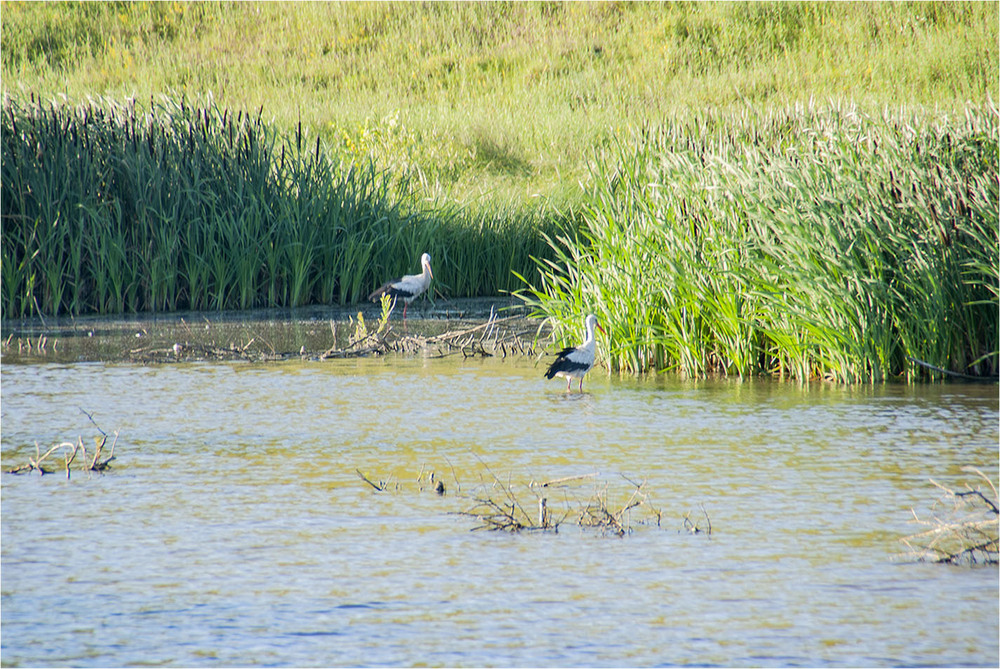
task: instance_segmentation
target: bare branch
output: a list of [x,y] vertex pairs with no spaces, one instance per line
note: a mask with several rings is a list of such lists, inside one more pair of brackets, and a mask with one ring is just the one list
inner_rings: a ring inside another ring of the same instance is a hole
[[385,490],[385,483],[377,484],[372,481],[364,474],[358,469],[355,470],[358,476],[364,481],[370,485],[376,490],[380,492]]
[[91,413],[89,413],[80,407],[80,411],[87,416],[90,421],[101,434],[107,436],[106,434],[95,421]]
[[588,474],[569,476],[549,480],[541,484],[541,487],[548,487],[560,483],[564,483],[570,481],[592,478],[594,478],[599,475],[596,471],[595,473]]

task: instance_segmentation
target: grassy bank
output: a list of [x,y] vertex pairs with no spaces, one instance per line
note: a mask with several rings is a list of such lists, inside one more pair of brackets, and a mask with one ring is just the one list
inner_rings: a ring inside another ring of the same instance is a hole
[[964,114],[917,117],[890,111],[872,118],[853,108],[821,108],[732,116],[706,113],[683,123],[644,132],[600,160],[578,235],[565,236],[552,246],[558,261],[543,261],[524,296],[540,312],[578,333],[581,314],[595,312],[610,331],[610,364],[621,370],[673,369],[692,376],[716,373],[745,376],[763,373],[803,379],[820,377],[846,381],[881,381],[901,375],[919,376],[918,360],[966,375],[996,377],[998,366],[998,288],[1000,280],[998,205],[998,117],[996,108],[968,108]]
[[242,309],[255,307],[358,302],[389,277],[416,272],[421,251],[433,256],[437,290],[454,297],[496,294],[519,286],[510,269],[530,269],[533,255],[549,253],[542,234],[559,220],[538,209],[515,211],[495,205],[468,209],[433,207],[415,197],[403,181],[369,165],[332,162],[318,141],[305,143],[301,132],[282,139],[259,116],[166,100],[145,111],[107,101],[76,107],[6,101],[2,112],[2,303],[4,317],[49,314],[111,313],[189,309]]
[[427,195],[464,203],[478,199],[532,201],[538,197],[573,201],[578,182],[588,180],[590,153],[647,122],[702,109],[782,108],[809,100],[848,100],[872,111],[888,105],[959,109],[966,101],[983,102],[998,80],[998,3],[669,2],[665,3],[261,3],[251,2],[19,3],[2,3],[2,73],[5,90],[19,98],[66,96],[71,103],[84,103],[92,94],[144,104],[162,95],[203,99],[210,91],[220,108],[264,110],[264,119],[285,135],[302,125],[310,139],[319,134],[328,148],[363,165],[371,158]]

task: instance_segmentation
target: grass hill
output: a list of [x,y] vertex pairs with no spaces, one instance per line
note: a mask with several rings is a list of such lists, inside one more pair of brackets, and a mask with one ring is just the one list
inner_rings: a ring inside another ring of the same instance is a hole
[[289,133],[301,122],[307,135],[321,135],[329,150],[356,160],[373,157],[396,173],[415,176],[424,193],[465,202],[483,197],[531,201],[536,197],[574,198],[593,152],[640,127],[709,109],[781,108],[811,101],[847,101],[869,111],[889,107],[952,109],[998,97],[998,4],[994,2],[839,3],[835,2],[554,2],[502,3],[4,2],[0,5],[2,73],[4,94],[85,101],[90,95],[137,100],[141,107],[160,95],[207,100],[233,110],[263,110],[263,117]]

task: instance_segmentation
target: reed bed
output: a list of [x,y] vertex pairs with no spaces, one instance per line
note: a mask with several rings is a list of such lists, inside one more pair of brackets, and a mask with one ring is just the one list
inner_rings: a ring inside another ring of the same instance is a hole
[[321,142],[300,125],[291,136],[281,136],[257,113],[233,112],[207,102],[151,100],[146,111],[139,110],[134,100],[124,104],[98,98],[78,107],[42,102],[33,97],[24,103],[6,96],[2,113],[2,239],[0,304],[5,317],[193,309],[210,310],[357,302],[388,277],[414,272],[420,253],[429,252],[435,260],[436,289],[458,298],[514,290],[520,283],[509,270],[532,267],[531,255],[548,253],[542,234],[552,219],[539,211],[496,205],[474,208],[420,201],[404,181],[369,164],[334,162]]
[[944,370],[976,377],[996,378],[998,360],[998,110],[969,106],[963,115],[938,117],[888,110],[874,117],[850,107],[830,105],[727,116],[706,112],[661,127],[645,126],[631,142],[620,142],[596,157],[588,200],[578,213],[578,226],[551,239],[552,257],[539,260],[520,297],[572,338],[584,313],[596,313],[611,335],[605,349],[609,368],[622,371],[673,370],[689,376],[768,374],[803,380],[818,378],[849,382],[878,382],[897,377],[942,376]]

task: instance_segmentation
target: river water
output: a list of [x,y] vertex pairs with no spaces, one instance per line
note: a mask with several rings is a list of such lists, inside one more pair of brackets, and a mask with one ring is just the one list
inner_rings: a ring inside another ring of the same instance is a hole
[[[940,492],[928,479],[953,487],[977,482],[968,465],[997,480],[998,395],[990,385],[847,386],[751,381],[617,378],[595,370],[580,395],[542,377],[544,361],[390,355],[386,358],[264,363],[120,364],[104,362],[5,363],[2,372],[2,462],[5,470],[25,462],[41,447],[81,437],[89,447],[98,432],[83,410],[106,432],[119,431],[115,460],[106,474],[2,475],[2,656],[3,666],[386,666],[646,666],[653,665],[840,666],[953,665],[998,666],[998,573],[996,567],[960,567],[914,562],[899,539],[920,531],[910,511],[929,517]],[[514,533],[485,530],[471,514],[477,499],[506,503],[508,491],[532,516],[542,495],[559,528]],[[614,512],[638,494],[645,502],[623,515],[624,535],[577,522],[598,499]]]

